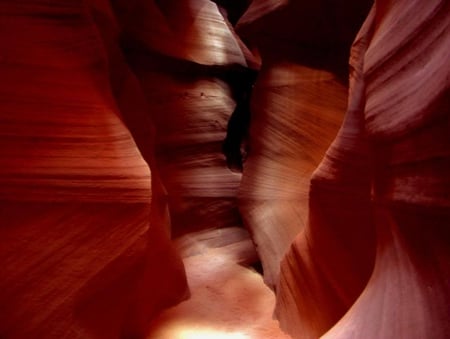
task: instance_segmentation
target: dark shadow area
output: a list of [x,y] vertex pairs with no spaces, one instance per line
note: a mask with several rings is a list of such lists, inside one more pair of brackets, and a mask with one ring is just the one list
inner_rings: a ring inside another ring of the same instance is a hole
[[243,168],[243,163],[249,150],[246,141],[250,125],[251,115],[250,100],[251,102],[251,94],[257,75],[257,71],[249,69],[239,72],[235,72],[227,74],[227,79],[231,89],[233,97],[236,103],[235,108],[228,122],[227,129],[227,134],[222,146],[222,151],[226,158],[227,166],[233,171],[242,172]]
[[[187,79],[185,80],[200,79],[206,77],[214,77],[223,81],[229,86],[232,97],[236,104],[235,108],[231,115],[227,125],[227,133],[222,146],[222,152],[225,156],[227,165],[232,171],[238,172],[242,172],[243,166],[248,149],[246,141],[250,125],[251,116],[250,109],[251,93],[259,71],[236,64],[231,64],[226,66],[210,65],[203,65],[191,61],[178,59],[145,49],[139,47],[137,42],[129,40],[122,44],[126,56],[132,54],[141,56],[146,59],[145,67],[150,70],[160,71],[165,70],[174,75],[180,80]],[[134,62],[128,62],[132,66]]]
[[249,6],[251,4],[252,0],[242,0],[238,1],[234,0],[213,0],[218,6],[223,8],[226,12],[228,21],[234,26],[236,25],[236,24],[240,18],[245,12]]

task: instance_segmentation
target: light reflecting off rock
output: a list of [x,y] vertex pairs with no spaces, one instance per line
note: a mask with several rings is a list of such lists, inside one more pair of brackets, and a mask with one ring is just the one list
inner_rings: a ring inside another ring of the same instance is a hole
[[[255,271],[239,264],[257,257],[252,242],[236,228],[219,231],[198,232],[175,242],[177,248],[183,248],[182,252],[191,294],[189,299],[173,307],[162,312],[152,323],[146,339],[218,339],[222,338],[251,339],[286,339],[290,337],[281,331],[277,321],[272,318],[275,301],[275,295],[263,282],[262,276]],[[235,240],[231,243],[227,243],[226,238]],[[242,241],[236,241],[239,237]]]
[[199,329],[195,330],[191,329],[181,329],[176,339],[251,339],[247,335],[239,332],[221,332],[216,330],[210,329]]

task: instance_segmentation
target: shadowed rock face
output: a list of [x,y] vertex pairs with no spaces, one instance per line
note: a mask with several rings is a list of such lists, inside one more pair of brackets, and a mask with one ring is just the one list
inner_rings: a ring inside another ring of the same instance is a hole
[[[256,66],[256,60],[237,37],[232,27],[222,14],[218,6],[210,1],[167,1],[158,3],[154,10],[165,17],[161,25],[151,21],[152,14],[139,6],[151,6],[146,2],[141,2],[135,7],[142,10],[138,15],[143,20],[131,22],[121,19],[124,24],[124,43],[128,60],[140,82],[150,108],[150,114],[157,130],[157,161],[168,195],[174,236],[179,236],[189,231],[241,225],[241,220],[237,209],[236,198],[241,176],[227,169],[222,146],[230,116],[242,98],[242,94],[251,85],[251,81],[245,80],[245,86],[242,79],[250,74],[249,65]],[[152,32],[164,24],[169,25],[174,50],[166,49],[153,39]],[[150,21],[153,29],[147,32]],[[119,2],[118,7],[128,4]]]
[[146,139],[144,144],[138,133],[131,135],[124,122],[141,121],[147,109],[138,84],[117,48],[117,27],[107,3],[74,1],[32,1],[24,3],[9,1],[0,3],[0,38],[2,45],[0,68],[0,176],[1,188],[0,221],[0,338],[114,337],[135,335],[144,332],[151,317],[163,308],[180,300],[187,293],[183,265],[169,241],[167,212],[157,174],[149,169],[154,153],[150,124],[145,130]]
[[[215,4],[208,1],[154,3],[150,1],[113,2],[113,9],[108,1],[65,1],[57,3],[36,0],[24,4],[2,2],[0,36],[6,47],[1,51],[1,142],[1,214],[2,220],[0,256],[2,279],[0,337],[97,337],[142,336],[149,322],[161,309],[181,300],[187,291],[183,265],[169,240],[170,234],[181,235],[187,230],[240,225],[235,198],[240,177],[227,169],[221,150],[228,118],[234,107],[234,92],[228,70],[247,67],[247,62],[254,63]],[[215,29],[205,30],[212,21]],[[124,45],[127,49],[127,57],[121,52]],[[182,42],[174,38],[184,35]],[[11,31],[19,32],[13,38]]]
[[[449,48],[450,22],[448,0],[377,0],[369,14],[370,1],[301,1],[118,0],[10,1],[0,3],[0,221],[0,338],[145,338],[152,319],[157,319],[150,332],[172,339],[177,323],[188,330],[195,318],[207,328],[218,317],[223,330],[244,338],[281,337],[277,322],[270,320],[275,296],[260,284],[257,274],[236,265],[254,263],[256,254],[241,222],[248,228],[262,264],[264,280],[275,292],[276,314],[283,328],[294,338],[447,338],[450,333],[450,230]],[[245,138],[248,152],[240,174],[228,170],[222,146],[225,138],[225,154],[239,156]],[[167,311],[161,311],[187,297],[186,275],[178,251],[183,254],[193,291],[191,300]],[[216,296],[228,306],[207,308]],[[253,326],[238,322],[241,317]],[[170,237],[177,237],[174,249]]]
[[233,171],[242,172],[243,168],[243,164],[249,151],[248,144],[248,136],[251,119],[251,110],[250,105],[252,93],[257,74],[255,70],[248,69],[247,71],[242,71],[228,77],[233,96],[236,103],[234,110],[229,119],[227,126],[227,134],[222,145],[222,151],[226,158],[228,167]]
[[308,218],[308,199],[311,176],[337,133],[345,112],[347,101],[348,50],[357,30],[358,24],[364,20],[363,8],[369,9],[362,1],[349,8],[345,16],[338,10],[333,12],[325,2],[306,3],[302,1],[293,1],[268,14],[256,4],[242,17],[237,26],[238,32],[260,50],[262,67],[253,90],[251,101],[251,122],[248,155],[239,192],[240,209],[244,222],[251,230],[261,258],[266,283],[274,288],[278,281],[280,262],[297,234],[303,230]]
[[[304,231],[298,235],[282,263],[279,283],[277,314],[282,326],[296,338],[315,338],[322,335],[326,338],[445,338],[450,334],[449,319],[450,292],[448,282],[449,272],[450,208],[448,171],[450,166],[449,107],[450,63],[445,51],[450,48],[449,3],[444,1],[419,2],[397,1],[377,1],[353,44],[350,61],[350,83],[349,102],[345,119],[339,133],[312,177],[309,198],[309,221]],[[416,16],[414,21],[407,20],[412,15]]]
[[249,6],[252,2],[252,0],[243,0],[239,1],[227,0],[212,0],[216,3],[225,11],[225,15],[230,23],[234,26],[248,8]]

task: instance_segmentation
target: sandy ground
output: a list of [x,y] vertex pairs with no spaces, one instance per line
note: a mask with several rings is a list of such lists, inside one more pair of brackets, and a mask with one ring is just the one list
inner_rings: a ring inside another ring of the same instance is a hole
[[154,321],[148,339],[250,339],[291,338],[279,329],[277,321],[272,318],[275,301],[274,293],[263,283],[261,275],[253,269],[244,266],[255,260],[256,256],[252,243],[248,238],[237,239],[236,235],[231,243],[217,243],[218,236],[227,237],[239,229],[225,231],[217,230],[205,236],[205,232],[179,239],[176,243],[185,257],[184,261],[191,291],[191,298],[164,312]]

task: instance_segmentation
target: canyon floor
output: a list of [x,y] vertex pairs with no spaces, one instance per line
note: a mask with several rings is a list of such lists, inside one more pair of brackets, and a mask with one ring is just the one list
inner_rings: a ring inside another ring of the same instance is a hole
[[274,294],[264,283],[261,275],[253,267],[258,261],[256,253],[248,234],[244,229],[236,227],[206,230],[185,235],[175,240],[175,245],[182,254],[186,269],[191,295],[189,299],[165,311],[152,323],[152,328],[146,339],[272,339],[286,339],[290,337],[281,331],[276,320],[272,318],[275,301]]

